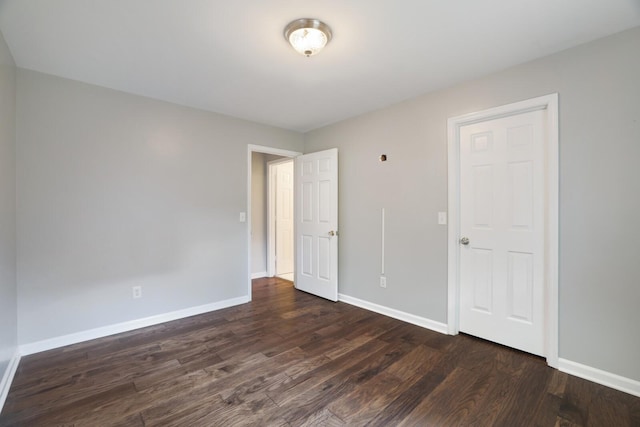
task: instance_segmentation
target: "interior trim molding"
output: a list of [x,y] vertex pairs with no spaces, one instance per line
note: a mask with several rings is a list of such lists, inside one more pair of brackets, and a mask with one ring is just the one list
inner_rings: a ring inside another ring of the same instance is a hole
[[345,303],[374,312],[403,321],[409,323],[444,334],[447,334],[448,327],[447,324],[439,322],[429,319],[377,304],[339,293],[338,296],[338,300]]
[[268,277],[268,273],[265,271],[261,271],[263,272],[259,272],[253,273],[251,275],[251,279],[255,279]]
[[22,356],[33,354],[78,343],[108,336],[141,328],[155,325],[222,309],[246,303],[250,301],[249,295],[207,304],[148,317],[101,327],[52,338],[30,343],[19,345],[19,351]]
[[558,369],[563,372],[627,393],[635,396],[640,397],[640,381],[638,381],[615,374],[565,359],[559,357],[558,364]]
[[16,349],[14,356],[11,358],[0,383],[0,413],[2,410],[5,402],[9,392],[12,382],[17,370],[21,356],[19,351],[20,350]]

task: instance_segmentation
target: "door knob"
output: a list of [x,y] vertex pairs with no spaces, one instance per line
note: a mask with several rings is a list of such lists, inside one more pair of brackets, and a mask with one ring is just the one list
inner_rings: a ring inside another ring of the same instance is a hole
[[335,236],[337,236],[338,233],[335,231],[332,230],[328,232],[328,235],[332,237]]
[[469,243],[469,238],[465,237],[463,237],[460,239],[460,243],[463,245],[468,245]]

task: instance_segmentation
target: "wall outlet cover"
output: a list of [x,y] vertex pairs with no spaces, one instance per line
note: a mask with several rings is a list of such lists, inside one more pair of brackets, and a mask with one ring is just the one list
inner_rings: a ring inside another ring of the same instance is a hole
[[132,289],[132,295],[134,299],[141,298],[142,296],[142,287],[140,286],[134,286]]
[[385,276],[380,276],[380,287],[385,288],[387,287],[387,283],[386,278]]

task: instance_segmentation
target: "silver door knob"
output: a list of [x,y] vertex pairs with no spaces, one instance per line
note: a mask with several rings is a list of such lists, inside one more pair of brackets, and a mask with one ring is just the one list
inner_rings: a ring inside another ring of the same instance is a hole
[[463,245],[468,245],[469,243],[469,238],[465,237],[464,237],[460,239],[460,243]]
[[333,231],[329,231],[328,234],[328,235],[333,237],[334,236],[336,235],[336,232],[332,230]]

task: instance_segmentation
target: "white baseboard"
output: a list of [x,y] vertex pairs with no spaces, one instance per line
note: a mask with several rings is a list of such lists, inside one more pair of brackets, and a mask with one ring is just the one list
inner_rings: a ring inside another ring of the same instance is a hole
[[14,355],[10,361],[2,377],[0,384],[0,413],[2,410],[5,402],[9,392],[10,388],[12,382],[18,367],[20,359],[20,354],[17,348]]
[[444,334],[447,334],[448,328],[446,324],[422,317],[373,303],[343,294],[338,294],[339,301],[381,314],[400,320]]
[[558,369],[563,372],[606,386],[632,395],[640,397],[640,381],[633,380],[625,377],[585,365],[561,358],[558,361]]
[[249,295],[231,299],[175,311],[149,317],[97,328],[26,344],[20,345],[19,349],[20,354],[24,356],[94,339],[100,338],[119,333],[126,332],[137,329],[184,318],[209,312],[249,302],[250,298]]
[[253,273],[251,275],[251,279],[256,279],[261,278],[268,277],[268,273],[265,271],[261,272]]

